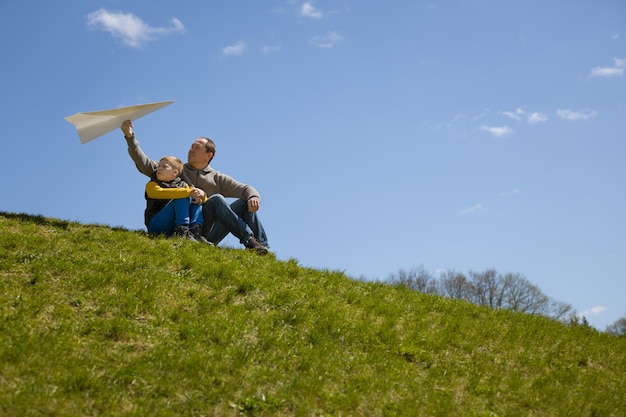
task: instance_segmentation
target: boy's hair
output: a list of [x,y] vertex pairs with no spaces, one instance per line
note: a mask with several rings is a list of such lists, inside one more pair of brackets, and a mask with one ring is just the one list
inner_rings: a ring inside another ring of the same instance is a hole
[[164,161],[168,163],[173,169],[177,170],[179,175],[182,173],[183,166],[182,162],[179,158],[172,156],[165,156],[158,162]]

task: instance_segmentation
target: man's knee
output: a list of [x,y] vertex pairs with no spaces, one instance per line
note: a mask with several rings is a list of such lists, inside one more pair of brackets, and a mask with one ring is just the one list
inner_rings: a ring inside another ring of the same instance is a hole
[[230,205],[231,209],[241,217],[242,217],[247,210],[247,204],[246,200],[242,199],[238,199],[231,203]]
[[228,205],[226,200],[223,195],[219,194],[215,194],[211,196],[210,196],[204,204],[205,207],[208,206],[227,205]]

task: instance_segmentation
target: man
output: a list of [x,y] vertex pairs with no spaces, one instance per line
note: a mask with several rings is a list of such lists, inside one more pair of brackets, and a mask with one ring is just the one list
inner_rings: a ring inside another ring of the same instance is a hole
[[[200,137],[193,142],[188,153],[188,162],[184,164],[181,176],[184,181],[196,188],[191,196],[196,204],[200,204],[207,197],[202,209],[204,221],[202,233],[208,241],[216,245],[230,232],[237,237],[244,246],[261,254],[266,254],[270,251],[266,234],[257,214],[260,207],[260,194],[254,187],[238,182],[231,177],[211,168],[210,163],[214,156],[216,151],[214,142],[207,137]],[[152,175],[159,162],[150,159],[141,149],[133,131],[133,126],[131,120],[127,120],[122,123],[121,128],[128,145],[128,151],[140,172],[148,176]],[[238,198],[230,206],[225,198]]]

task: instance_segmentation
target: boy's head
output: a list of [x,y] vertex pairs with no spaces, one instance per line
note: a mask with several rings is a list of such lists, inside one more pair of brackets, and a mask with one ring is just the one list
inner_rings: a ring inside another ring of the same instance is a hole
[[182,171],[183,165],[180,159],[173,156],[166,156],[161,158],[158,165],[156,173],[157,179],[161,181],[170,181],[174,179],[179,176]]

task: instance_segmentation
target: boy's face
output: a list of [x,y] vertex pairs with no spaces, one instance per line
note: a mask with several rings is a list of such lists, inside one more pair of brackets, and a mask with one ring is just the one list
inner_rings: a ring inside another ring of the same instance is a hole
[[175,169],[165,161],[160,161],[157,170],[156,175],[158,180],[163,181],[170,181],[176,178],[179,174],[178,170]]

